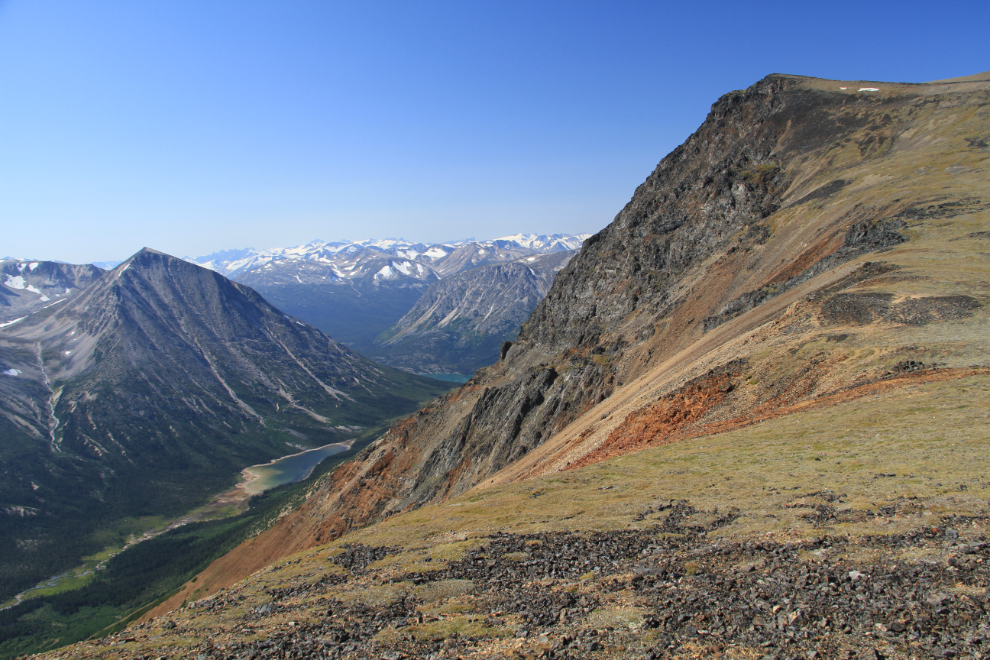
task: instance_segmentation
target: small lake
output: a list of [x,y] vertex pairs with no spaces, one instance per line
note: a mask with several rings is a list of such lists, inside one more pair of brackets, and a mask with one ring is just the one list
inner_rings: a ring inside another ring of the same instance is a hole
[[252,495],[258,494],[267,490],[283,484],[293,483],[306,479],[320,462],[329,456],[348,450],[351,443],[335,443],[277,459],[267,464],[251,466],[241,471],[248,480],[239,486]]

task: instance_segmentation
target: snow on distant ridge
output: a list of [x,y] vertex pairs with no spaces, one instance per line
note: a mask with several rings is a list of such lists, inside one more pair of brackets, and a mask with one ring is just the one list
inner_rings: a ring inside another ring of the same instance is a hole
[[493,243],[510,242],[522,247],[532,249],[538,252],[552,252],[579,249],[585,239],[592,235],[585,233],[576,235],[560,234],[545,235],[527,234],[519,234],[497,238],[492,241]]
[[509,248],[544,253],[578,249],[589,234],[560,234],[542,235],[521,233],[490,240],[469,239],[436,243],[411,242],[403,238],[369,239],[354,241],[333,241],[314,240],[306,244],[290,247],[261,249],[249,248],[224,250],[197,257],[184,257],[185,260],[215,271],[234,279],[243,274],[282,263],[296,261],[327,264],[340,279],[358,275],[364,269],[358,269],[349,261],[357,255],[378,255],[404,260],[407,265],[399,267],[399,261],[390,262],[389,275],[380,272],[375,278],[388,277],[398,272],[408,276],[415,272],[422,276],[428,266],[448,256],[456,249],[474,243],[481,249],[492,248]]

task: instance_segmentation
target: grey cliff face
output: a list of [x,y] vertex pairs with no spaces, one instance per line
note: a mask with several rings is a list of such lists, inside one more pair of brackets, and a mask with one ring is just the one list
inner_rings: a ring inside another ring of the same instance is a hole
[[781,143],[793,103],[782,98],[787,79],[772,76],[743,92],[734,92],[719,99],[701,128],[660,163],[610,225],[587,241],[581,253],[559,277],[559,282],[529,320],[519,338],[557,351],[585,343],[594,343],[599,336],[639,308],[650,318],[661,317],[680,302],[674,286],[688,270],[729,245],[741,231],[754,227],[778,208],[788,183],[786,172],[780,167]]

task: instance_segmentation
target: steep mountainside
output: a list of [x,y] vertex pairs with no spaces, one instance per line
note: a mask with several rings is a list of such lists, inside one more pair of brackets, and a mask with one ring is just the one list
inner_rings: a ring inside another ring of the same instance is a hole
[[483,243],[471,242],[458,246],[443,258],[435,260],[431,265],[441,277],[445,277],[490,264],[503,263],[536,253],[534,249],[520,246],[512,242],[493,241]]
[[[771,75],[748,89],[722,96],[698,131],[662,161],[611,224],[591,239],[560,274],[501,361],[477,373],[465,386],[392,428],[358,459],[329,475],[303,506],[263,535],[219,561],[200,577],[198,593],[208,593],[292,552],[336,538],[352,528],[473,491],[462,503],[485,499],[485,489],[589,466],[633,451],[724,432],[865,397],[906,396],[919,384],[969,377],[984,386],[988,360],[986,238],[990,229],[990,75],[970,82],[890,84]],[[511,511],[479,525],[488,535],[512,522]],[[550,490],[564,475],[541,481]],[[909,436],[911,452],[925,437]],[[723,466],[711,474],[733,478]],[[722,504],[732,505],[731,487]]]
[[180,513],[233,483],[241,468],[306,448],[357,437],[364,429],[411,410],[443,390],[442,384],[372,364],[309,325],[285,315],[249,288],[186,262],[145,248],[66,303],[35,314],[0,333],[1,388],[0,421],[6,431],[0,453],[3,486],[0,570],[5,597],[15,588],[47,576],[98,543],[92,532],[118,518]]
[[0,325],[9,324],[47,306],[59,304],[77,293],[99,277],[104,271],[93,265],[77,265],[46,261],[2,260],[0,264]]
[[469,374],[497,360],[502,343],[515,338],[521,324],[546,294],[556,274],[574,255],[577,251],[556,251],[544,255],[524,257],[511,262],[479,267],[452,275],[432,284],[407,314],[376,340],[376,347],[367,353],[373,360],[417,373],[446,373]]

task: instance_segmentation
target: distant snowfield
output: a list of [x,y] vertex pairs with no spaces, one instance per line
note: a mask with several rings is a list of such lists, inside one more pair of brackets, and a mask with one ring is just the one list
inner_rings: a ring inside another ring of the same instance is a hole
[[19,376],[22,372],[19,370],[12,368],[2,372],[4,374],[10,376]]

